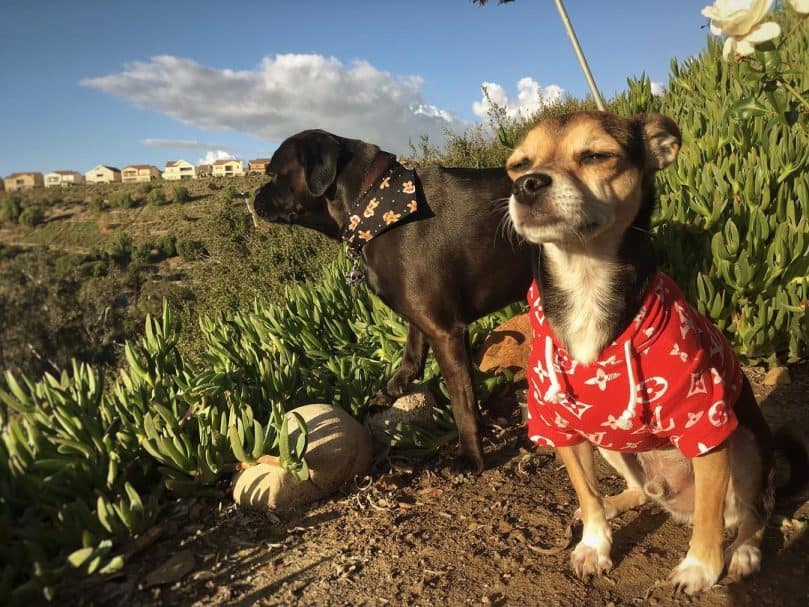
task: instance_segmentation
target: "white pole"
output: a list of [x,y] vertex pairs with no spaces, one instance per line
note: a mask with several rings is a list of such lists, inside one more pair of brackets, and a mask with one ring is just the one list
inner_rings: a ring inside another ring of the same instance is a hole
[[601,111],[605,111],[605,105],[603,100],[597,87],[590,69],[567,13],[562,0],[555,0],[556,5],[566,31],[571,42],[590,89],[595,101],[597,108]]

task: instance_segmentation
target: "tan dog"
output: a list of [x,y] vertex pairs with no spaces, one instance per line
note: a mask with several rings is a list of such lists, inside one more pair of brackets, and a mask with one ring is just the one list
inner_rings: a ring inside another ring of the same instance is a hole
[[[509,214],[518,234],[538,246],[534,285],[529,295],[534,338],[529,385],[529,434],[538,445],[555,446],[567,469],[580,505],[583,535],[570,560],[578,576],[600,575],[612,567],[609,519],[652,498],[681,520],[694,522],[689,552],[671,574],[672,584],[690,594],[710,588],[722,574],[726,562],[731,576],[746,576],[760,569],[760,546],[765,522],[773,507],[773,441],[750,387],[722,335],[684,301],[675,284],[658,270],[650,237],[650,218],[655,202],[654,174],[675,160],[682,143],[677,125],[666,116],[647,114],[628,119],[601,112],[582,112],[543,121],[526,136],[506,162],[513,185]],[[629,488],[617,496],[601,497],[594,472],[592,443],[626,480]],[[736,539],[722,555],[723,525],[739,527]],[[620,384],[622,400],[610,398],[609,386]]]

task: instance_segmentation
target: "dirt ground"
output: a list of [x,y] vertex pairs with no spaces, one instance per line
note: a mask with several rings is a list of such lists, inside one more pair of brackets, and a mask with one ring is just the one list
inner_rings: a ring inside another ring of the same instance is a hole
[[[453,473],[451,451],[419,463],[385,460],[373,475],[312,508],[284,519],[238,510],[228,501],[179,501],[172,515],[153,531],[156,541],[129,559],[125,568],[111,579],[85,582],[71,592],[70,603],[88,605],[316,605],[320,606],[453,605],[592,605],[809,606],[809,501],[779,506],[763,542],[763,571],[746,581],[722,580],[715,588],[695,599],[675,594],[663,581],[686,552],[689,532],[652,505],[613,520],[613,568],[608,577],[586,582],[575,579],[568,567],[569,549],[548,556],[541,549],[559,546],[576,504],[565,473],[550,451],[536,451],[528,443],[515,411],[510,424],[491,426],[487,438],[487,469],[480,477]],[[790,367],[792,383],[772,388],[762,385],[763,373],[747,370],[772,426],[788,425],[809,438],[809,362]],[[616,492],[622,485],[604,462],[599,462],[603,491]],[[574,527],[574,542],[582,530]],[[168,581],[188,571],[178,582]]]

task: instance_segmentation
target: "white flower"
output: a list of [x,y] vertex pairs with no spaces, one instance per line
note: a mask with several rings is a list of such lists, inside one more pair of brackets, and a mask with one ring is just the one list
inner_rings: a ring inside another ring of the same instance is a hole
[[[763,43],[780,35],[780,27],[775,21],[762,22],[765,18],[772,5],[773,0],[717,0],[713,5],[705,7],[702,11],[702,15],[710,19],[710,27],[713,34],[727,36],[723,50],[723,55],[726,59],[732,55],[737,56],[746,56],[753,53],[755,44]],[[805,4],[808,0],[794,0]]]
[[794,10],[800,14],[809,14],[809,0],[787,0],[787,4]]

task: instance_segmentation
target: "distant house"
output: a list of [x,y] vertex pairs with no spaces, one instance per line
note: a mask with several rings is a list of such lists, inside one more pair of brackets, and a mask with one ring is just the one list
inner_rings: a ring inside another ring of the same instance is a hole
[[153,180],[161,178],[161,173],[159,169],[152,165],[141,165],[129,165],[123,169],[121,173],[122,177],[122,182],[126,183],[143,182],[149,182]]
[[163,172],[163,180],[187,180],[196,178],[196,169],[194,165],[187,161],[184,160],[168,161]]
[[268,166],[271,160],[267,158],[259,158],[259,159],[248,160],[248,174],[265,174]]
[[121,182],[121,172],[118,168],[105,165],[98,165],[85,173],[86,183],[106,183]]
[[85,183],[85,176],[76,171],[64,170],[57,170],[45,174],[44,179],[44,184],[46,188],[59,186],[64,187]]
[[221,177],[244,176],[244,169],[241,160],[237,159],[216,160],[213,165],[213,177]]
[[196,166],[196,173],[198,178],[208,177],[212,176],[213,168],[211,164],[201,164]]
[[16,191],[34,188],[37,187],[42,187],[44,184],[43,174],[40,172],[22,172],[18,173],[12,173],[3,179],[6,192]]

